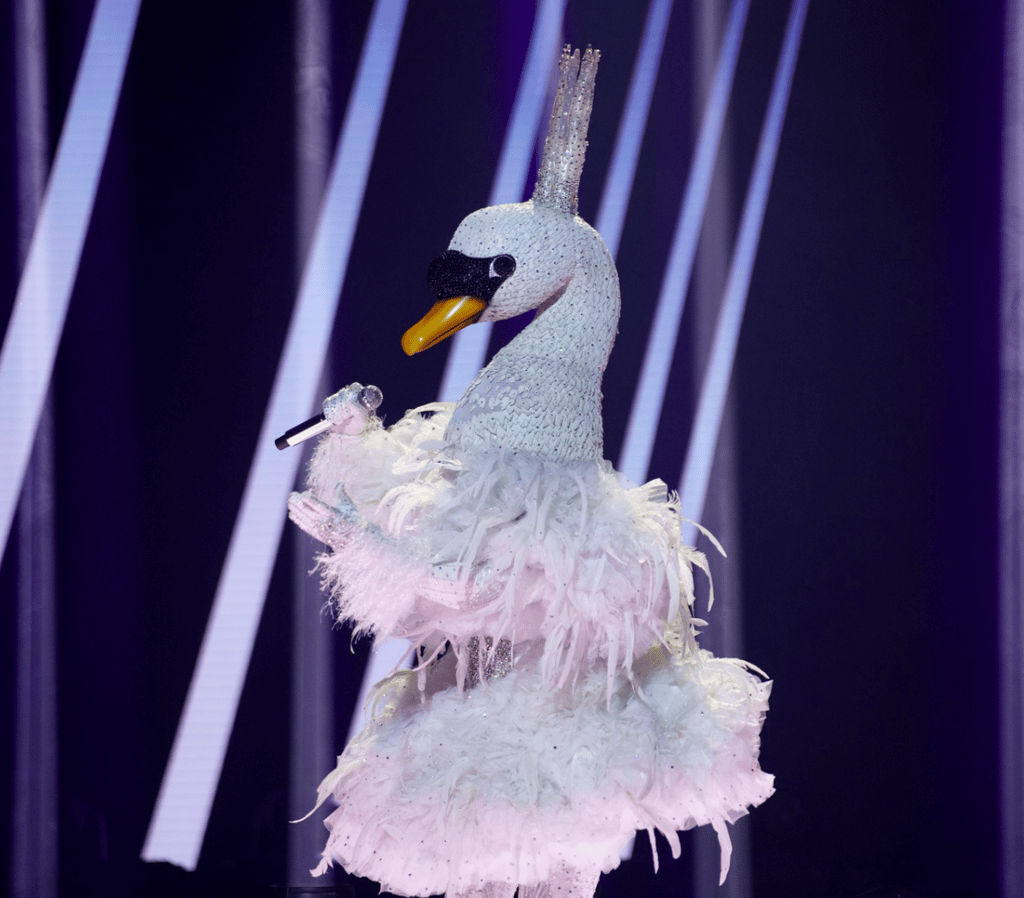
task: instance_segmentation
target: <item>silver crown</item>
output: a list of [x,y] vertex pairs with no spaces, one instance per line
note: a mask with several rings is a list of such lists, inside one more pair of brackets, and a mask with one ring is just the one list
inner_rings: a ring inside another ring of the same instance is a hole
[[534,203],[576,215],[578,208],[578,188],[584,162],[587,143],[586,139],[594,95],[594,87],[600,52],[588,47],[581,59],[579,49],[571,53],[568,44],[563,50],[559,66],[560,75],[533,196]]

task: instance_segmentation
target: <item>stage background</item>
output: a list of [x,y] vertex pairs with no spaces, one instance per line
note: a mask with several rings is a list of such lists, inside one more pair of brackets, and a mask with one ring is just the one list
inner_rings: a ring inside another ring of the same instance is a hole
[[[735,555],[712,566],[742,594],[742,652],[775,681],[761,757],[778,790],[749,820],[749,894],[772,896],[982,896],[999,894],[997,535],[1001,3],[811,0],[732,375]],[[293,4],[144,0],[52,380],[52,502],[55,543],[56,796],[52,858],[60,895],[252,895],[295,879],[288,866],[294,570],[311,564],[285,530],[196,871],[139,860],[224,560],[293,307],[307,241],[296,212],[296,29]],[[357,380],[381,387],[387,419],[437,396],[448,348],[406,359],[398,339],[431,303],[424,272],[465,214],[486,204],[534,19],[531,3],[410,0],[331,342],[329,387]],[[621,333],[604,382],[607,456],[617,460],[695,140],[694,9],[676,2],[618,257],[623,293]],[[647,5],[569,2],[561,38],[603,51],[579,213],[594,221]],[[788,4],[752,0],[714,194],[735,233],[788,12]],[[13,19],[0,14],[0,237],[0,325],[7,325],[20,277]],[[26,567],[16,520],[0,568],[0,760],[0,807],[14,807],[19,591]],[[698,326],[688,305],[649,472],[677,486],[693,415]],[[48,120],[51,153],[61,128],[93,8],[88,1],[45,3]],[[370,14],[369,2],[333,5],[323,99],[336,140]],[[698,894],[690,843],[654,877],[645,837],[632,860],[601,882],[606,897]],[[333,728],[340,751],[368,647],[335,629]],[[16,816],[0,814],[0,857],[13,869]],[[358,895],[375,893],[371,883],[341,878]],[[496,328],[492,350],[515,330]]]

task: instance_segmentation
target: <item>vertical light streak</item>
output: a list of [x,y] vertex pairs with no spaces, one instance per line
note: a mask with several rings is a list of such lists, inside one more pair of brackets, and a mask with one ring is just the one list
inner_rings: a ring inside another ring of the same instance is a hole
[[[546,88],[558,50],[566,0],[541,0],[532,32],[524,68],[488,203],[492,205],[519,202],[524,194],[529,167],[544,111]],[[488,321],[458,332],[449,353],[438,400],[448,402],[457,400],[476,376],[483,365],[492,327]]]
[[596,219],[595,229],[600,233],[613,257],[617,254],[636,170],[640,148],[645,130],[671,12],[674,0],[651,0],[629,88],[622,118],[619,126],[603,193]]
[[733,81],[750,0],[734,0],[711,90],[709,95],[664,277],[626,432],[619,467],[626,477],[638,484],[646,478],[692,269],[696,248]]
[[1006,5],[1005,40],[1003,154],[1000,415],[1000,615],[999,619],[1002,894],[1007,897],[1024,894],[1024,745],[1024,591],[1024,298],[1024,98],[1024,2],[1013,0]]
[[166,860],[192,870],[196,867],[284,524],[283,508],[296,476],[301,453],[276,451],[274,437],[308,415],[314,403],[365,188],[405,14],[406,0],[378,0],[374,7],[346,113],[322,211],[300,288],[234,531],[184,709],[142,853],[143,860]]
[[[714,574],[715,589],[724,596],[714,611],[713,625],[700,634],[701,647],[719,657],[744,658],[742,634],[743,595],[740,575],[742,547],[740,536],[737,476],[737,438],[734,396],[728,396],[709,480],[708,497],[701,519],[729,551],[730,564],[718,566]],[[692,348],[688,368],[698,379],[703,372],[713,337],[724,284],[727,277],[738,217],[731,202],[734,195],[733,155],[727,122],[695,256],[691,295],[693,330],[686,340]],[[696,828],[693,839],[692,898],[753,898],[750,821],[746,816],[730,826],[732,848],[729,875],[725,883],[720,885],[720,848],[716,834],[708,827]],[[728,13],[718,0],[699,0],[694,4],[691,18],[694,41],[694,86],[692,95],[698,103],[706,97],[712,81]]]
[[[57,898],[59,890],[58,864],[60,831],[58,826],[56,560],[55,555],[53,413],[51,397],[43,403],[36,431],[35,445],[23,478],[19,517],[17,638],[15,660],[14,769],[11,812],[11,858],[9,883],[11,898]],[[49,160],[47,113],[45,17],[42,0],[17,0],[14,5],[15,107],[18,236],[17,247],[19,266],[26,262],[45,187]]]
[[94,10],[57,151],[32,238],[0,357],[0,544],[6,544],[62,332],[92,210],[135,27],[140,0],[99,0]]
[[[334,632],[324,625],[318,579],[309,575],[309,559],[316,551],[316,541],[295,526],[289,534],[293,550],[292,566],[291,701],[288,803],[288,819],[296,820],[306,815],[311,805],[312,788],[331,767],[335,757],[333,660]],[[295,90],[295,270],[300,276],[315,232],[329,176],[333,152],[331,118],[337,104],[332,77],[332,0],[297,0],[294,4]],[[318,862],[323,847],[322,822],[311,819],[288,827],[288,881],[300,883]],[[308,443],[291,451],[301,454],[303,467],[313,447]],[[332,383],[330,360],[325,360],[321,383]],[[319,386],[320,395],[328,395],[330,388]]]
[[18,264],[24,264],[28,255],[46,183],[49,160],[49,130],[47,124],[47,97],[45,15],[43,0],[17,0],[14,5],[16,132],[18,189]]
[[[780,139],[807,8],[808,0],[793,0],[748,189],[708,364],[703,382],[680,485],[681,511],[685,519],[698,520],[702,514],[714,451],[717,440],[748,290]],[[696,535],[694,527],[688,525],[683,539],[692,543]]]

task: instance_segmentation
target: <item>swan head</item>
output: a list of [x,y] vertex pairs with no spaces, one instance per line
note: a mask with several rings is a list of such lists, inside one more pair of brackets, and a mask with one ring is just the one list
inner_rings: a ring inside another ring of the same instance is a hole
[[487,207],[468,215],[458,227],[446,251],[432,263],[428,272],[428,283],[437,300],[431,310],[403,336],[402,344],[407,354],[411,355],[438,343],[462,328],[477,321],[495,321],[513,317],[557,298],[566,288],[576,268],[581,228],[591,230],[576,216],[529,201],[524,203]]
[[580,235],[601,240],[577,215],[579,183],[583,166],[600,52],[588,48],[584,54],[564,47],[559,65],[559,77],[533,197],[526,203],[488,207],[471,214],[458,226],[447,251],[432,263],[427,280],[438,300],[427,314],[402,337],[403,349],[410,355],[426,349],[475,321],[496,321],[552,303],[565,291],[577,263]]

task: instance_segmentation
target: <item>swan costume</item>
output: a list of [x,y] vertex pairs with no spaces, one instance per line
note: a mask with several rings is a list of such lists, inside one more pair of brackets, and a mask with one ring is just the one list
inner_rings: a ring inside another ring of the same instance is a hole
[[723,882],[731,853],[727,825],[772,794],[772,778],[758,766],[759,737],[770,685],[740,661],[716,658],[696,645],[692,569],[706,567],[704,556],[681,542],[677,500],[661,481],[631,486],[603,458],[600,385],[617,328],[620,302],[617,269],[601,237],[575,213],[599,53],[566,53],[533,200],[479,210],[466,218],[427,276],[438,303],[402,340],[407,353],[429,347],[467,324],[538,310],[531,324],[493,359],[455,405],[438,403],[415,409],[386,430],[375,415],[380,392],[354,383],[325,402],[326,432],[313,454],[306,491],[289,499],[291,519],[330,548],[318,561],[336,614],[376,638],[405,637],[419,646],[416,670],[398,672],[377,685],[371,722],[347,747],[319,789],[320,803],[333,794],[339,806],[326,820],[330,834],[319,869],[335,862],[398,895],[498,898],[591,898],[600,873],[618,865],[622,845],[639,830],[661,830],[678,856],[678,831],[709,823],[720,837]]

